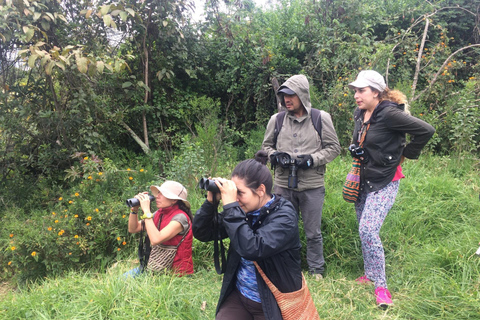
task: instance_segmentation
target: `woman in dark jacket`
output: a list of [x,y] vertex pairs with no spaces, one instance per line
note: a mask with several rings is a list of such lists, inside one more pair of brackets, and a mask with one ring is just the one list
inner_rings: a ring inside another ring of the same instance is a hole
[[193,235],[201,241],[205,242],[214,240],[214,196],[218,199],[222,199],[224,212],[217,214],[220,238],[230,238],[230,245],[227,258],[227,263],[216,313],[216,319],[226,319],[230,320],[241,319],[282,319],[280,310],[273,295],[254,266],[253,261],[257,262],[270,280],[282,292],[292,292],[301,289],[302,281],[300,253],[301,245],[299,238],[298,217],[292,204],[279,196],[271,194],[273,184],[271,174],[267,167],[253,159],[240,162],[233,171],[231,180],[220,178],[213,179],[221,192],[214,194],[209,191],[205,202],[196,213],[193,223]]
[[[382,243],[379,236],[380,229],[386,216],[394,203],[399,186],[400,179],[404,178],[401,165],[405,158],[414,159],[418,158],[422,149],[436,131],[430,124],[412,116],[405,110],[406,98],[404,94],[397,90],[390,90],[386,85],[383,77],[378,72],[371,70],[360,71],[355,81],[348,86],[355,91],[354,97],[358,107],[354,112],[355,126],[352,143],[349,149],[353,156],[361,159],[360,180],[360,196],[355,204],[364,261],[365,274],[355,281],[362,284],[374,283],[377,303],[381,308],[392,304],[391,295],[387,287],[385,271],[385,258]],[[406,144],[406,133],[411,136],[410,142]],[[359,146],[363,136],[363,145]]]

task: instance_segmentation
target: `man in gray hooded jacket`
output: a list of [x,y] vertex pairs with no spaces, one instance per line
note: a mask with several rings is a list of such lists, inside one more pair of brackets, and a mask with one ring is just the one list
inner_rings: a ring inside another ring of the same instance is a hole
[[[279,130],[275,143],[275,129],[278,113],[273,115],[269,120],[262,145],[262,149],[266,151],[275,170],[275,178],[274,193],[279,194],[288,200],[292,202],[297,211],[301,213],[307,241],[307,261],[310,273],[319,278],[323,276],[325,269],[325,262],[323,252],[323,240],[321,230],[322,209],[325,195],[324,178],[326,164],[334,160],[341,153],[340,145],[330,116],[327,112],[321,111],[321,136],[313,125],[308,79],[303,75],[294,75],[281,85],[278,92],[282,100],[282,104],[287,110],[282,126]],[[291,158],[296,160],[298,184],[296,188],[289,188],[289,168],[276,163],[279,153],[288,153]]]

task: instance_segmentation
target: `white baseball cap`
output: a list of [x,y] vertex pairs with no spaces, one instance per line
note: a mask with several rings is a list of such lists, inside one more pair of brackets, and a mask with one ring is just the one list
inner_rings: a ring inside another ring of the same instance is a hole
[[159,191],[165,198],[175,200],[179,200],[183,201],[188,208],[190,208],[190,204],[187,200],[188,193],[186,188],[181,184],[177,182],[173,181],[166,181],[160,186],[151,185],[150,189],[155,197],[158,195]]
[[387,87],[383,76],[379,73],[373,70],[362,70],[358,75],[355,81],[348,85],[350,89],[359,88],[363,88],[369,86],[379,91],[379,92],[383,92]]

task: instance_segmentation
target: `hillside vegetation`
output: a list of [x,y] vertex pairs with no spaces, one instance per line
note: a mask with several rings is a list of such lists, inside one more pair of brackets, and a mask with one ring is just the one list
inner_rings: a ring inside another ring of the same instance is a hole
[[[382,228],[381,235],[385,247],[389,287],[393,295],[395,306],[385,311],[376,308],[373,287],[355,284],[354,279],[363,273],[360,245],[353,207],[341,199],[341,187],[349,165],[349,159],[338,158],[328,166],[327,193],[323,218],[323,226],[326,258],[328,269],[326,278],[319,282],[307,276],[307,281],[321,318],[326,319],[476,319],[480,317],[480,258],[474,254],[480,240],[479,161],[471,158],[451,158],[425,155],[416,161],[406,161],[404,169],[407,178],[402,180],[399,195]],[[145,276],[124,280],[122,273],[130,269],[135,255],[134,247],[130,248],[126,257],[118,260],[116,265],[85,271],[72,271],[57,277],[50,276],[40,281],[23,285],[3,295],[0,304],[0,318],[5,319],[206,319],[213,319],[222,279],[214,270],[211,244],[194,241],[194,260],[196,272],[193,276],[180,278],[169,275]],[[195,194],[192,207],[197,209],[203,199],[200,194]]]

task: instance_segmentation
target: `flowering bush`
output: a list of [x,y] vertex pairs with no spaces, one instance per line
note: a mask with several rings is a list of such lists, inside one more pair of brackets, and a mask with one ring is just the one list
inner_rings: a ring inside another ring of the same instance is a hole
[[131,255],[137,244],[137,236],[128,233],[127,226],[129,210],[125,203],[126,199],[147,188],[153,181],[152,169],[142,168],[119,170],[107,159],[103,161],[96,157],[78,154],[79,163],[67,172],[67,178],[73,179],[72,188],[59,195],[55,201],[48,203],[48,208],[44,211],[37,210],[30,212],[27,220],[19,223],[17,210],[9,210],[2,219],[3,228],[0,232],[0,265],[6,276],[18,275],[23,279],[31,279],[59,273],[71,269],[78,269],[86,265],[94,267],[103,267],[114,259],[120,259]]

